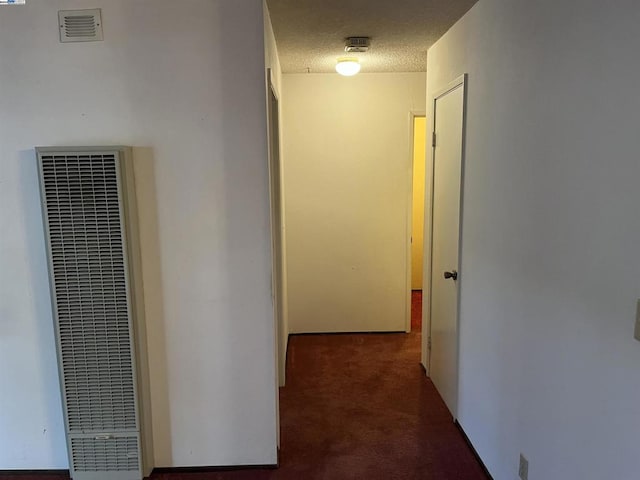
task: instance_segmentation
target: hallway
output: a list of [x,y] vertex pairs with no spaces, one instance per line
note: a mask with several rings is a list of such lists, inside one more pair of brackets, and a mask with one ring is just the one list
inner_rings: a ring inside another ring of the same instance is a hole
[[294,335],[290,339],[287,362],[287,384],[280,392],[282,446],[279,470],[260,470],[206,474],[154,475],[157,480],[261,479],[322,480],[419,480],[483,480],[487,478],[447,411],[445,406],[420,365],[420,296],[414,292],[412,315],[413,334],[383,334]]
[[[155,473],[152,480],[393,480],[483,480],[487,478],[450,416],[440,397],[420,366],[420,294],[414,292],[412,306],[412,334],[354,334],[296,335],[291,337],[288,351],[287,384],[280,392],[282,448],[280,454],[280,468],[276,470],[250,470],[225,472]],[[67,476],[45,475],[0,476],[0,480],[64,480]]]

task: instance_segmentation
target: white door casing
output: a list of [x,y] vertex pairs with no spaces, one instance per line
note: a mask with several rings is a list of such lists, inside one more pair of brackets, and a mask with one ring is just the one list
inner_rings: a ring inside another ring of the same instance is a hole
[[272,250],[272,298],[274,309],[276,344],[278,386],[285,386],[286,354],[288,333],[284,324],[284,274],[283,257],[284,253],[283,240],[283,215],[281,175],[281,161],[279,137],[280,133],[279,116],[279,101],[271,77],[272,73],[269,68],[268,75],[268,101],[269,155],[270,195]]

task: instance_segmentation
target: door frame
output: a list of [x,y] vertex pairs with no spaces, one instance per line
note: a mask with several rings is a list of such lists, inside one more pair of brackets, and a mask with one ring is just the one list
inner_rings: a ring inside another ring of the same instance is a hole
[[[429,106],[430,110],[431,125],[428,131],[432,133],[431,147],[427,156],[426,174],[427,178],[425,186],[429,191],[425,195],[427,203],[425,207],[425,229],[428,228],[428,234],[425,230],[425,238],[429,239],[428,253],[425,257],[425,266],[423,276],[423,288],[427,293],[427,308],[423,307],[423,331],[428,335],[423,335],[422,356],[423,365],[426,371],[427,376],[430,376],[431,308],[433,248],[433,226],[435,154],[435,146],[433,140],[435,134],[436,116],[436,101],[460,86],[463,88],[463,101],[460,193],[458,258],[457,270],[459,277],[456,283],[458,292],[457,297],[456,319],[457,340],[457,363],[456,367],[459,384],[460,358],[460,318],[461,288],[464,277],[461,267],[462,263],[464,194],[464,180],[465,174],[466,152],[467,105],[468,97],[468,74],[465,73],[452,81],[443,88],[436,91],[431,97]],[[458,411],[452,412],[455,421]]]
[[[411,333],[412,307],[412,245],[413,223],[413,199],[414,167],[415,129],[415,118],[420,117],[427,117],[425,110],[412,110],[409,114],[409,174],[407,218],[406,257],[406,293],[405,316],[405,333]],[[427,152],[425,150],[425,169],[426,171]],[[423,243],[423,259],[424,255],[424,241]],[[426,178],[425,180],[425,191],[426,189]],[[423,235],[423,239],[427,237]]]
[[[278,387],[284,386],[286,375],[286,358],[287,342],[283,342],[283,333],[286,328],[286,322],[285,318],[286,312],[286,281],[284,239],[284,201],[282,175],[282,161],[280,135],[281,131],[280,112],[280,100],[271,69],[267,69],[267,117],[268,139],[268,161],[272,257],[272,298],[274,318],[276,361],[276,382]],[[275,136],[278,152],[277,159],[273,154],[274,147],[273,142]],[[275,111],[272,101],[272,96],[276,104]],[[277,182],[278,188],[276,193],[274,186]],[[280,230],[279,235],[275,232],[276,227]],[[273,123],[274,116],[277,122],[276,126]],[[279,267],[280,278],[277,277]],[[280,198],[275,198],[278,192]],[[277,160],[277,168],[274,164]]]

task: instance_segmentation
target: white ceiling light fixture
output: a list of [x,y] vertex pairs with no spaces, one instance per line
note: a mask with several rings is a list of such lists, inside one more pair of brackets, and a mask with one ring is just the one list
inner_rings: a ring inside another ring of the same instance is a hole
[[339,58],[336,65],[336,70],[340,75],[347,76],[354,76],[360,71],[361,67],[359,62],[357,58],[347,57]]
[[[353,76],[360,72],[361,67],[358,59],[354,57],[343,57],[338,59],[336,66],[336,70],[340,75],[347,76]],[[354,53],[365,53],[369,50],[370,44],[370,37],[349,37],[345,39],[345,52],[353,54]]]

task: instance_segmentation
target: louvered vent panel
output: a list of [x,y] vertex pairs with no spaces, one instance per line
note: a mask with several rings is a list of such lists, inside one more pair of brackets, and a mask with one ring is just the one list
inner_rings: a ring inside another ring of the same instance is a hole
[[64,26],[66,37],[75,37],[94,36],[96,32],[96,25],[94,17],[90,15],[80,15],[76,16],[69,16],[64,18]]
[[58,18],[60,33],[60,41],[64,43],[71,42],[97,41],[103,39],[101,17],[101,9],[92,9],[90,10],[64,10],[58,12]]
[[71,455],[73,462],[75,472],[106,472],[135,471],[139,469],[138,440],[134,437],[121,437],[117,438],[102,439],[92,438],[71,438]]
[[127,290],[119,198],[117,162],[115,155],[92,154],[66,155],[42,155],[43,189],[50,236],[52,273],[57,310],[63,387],[66,400],[69,433],[136,430],[136,411],[130,330],[130,320],[127,305]]

